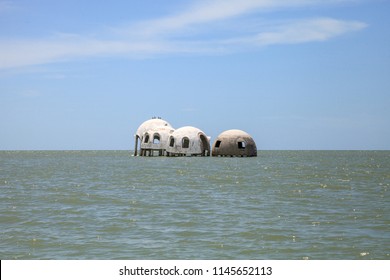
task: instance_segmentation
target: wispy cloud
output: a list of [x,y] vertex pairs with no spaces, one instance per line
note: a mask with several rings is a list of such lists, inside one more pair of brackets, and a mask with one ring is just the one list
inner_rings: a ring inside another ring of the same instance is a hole
[[124,40],[106,40],[73,35],[71,36],[57,36],[45,39],[27,40],[0,41],[0,68],[8,68],[65,61],[71,59],[87,57],[100,56],[127,55],[130,56],[139,56],[143,54],[164,52],[166,48],[163,42],[140,41],[136,42]]
[[137,34],[141,34],[144,36],[156,36],[161,34],[165,36],[176,35],[176,32],[183,32],[187,31],[191,28],[210,28],[209,24],[230,19],[239,18],[245,15],[252,14],[270,12],[282,9],[296,7],[303,7],[321,5],[329,5],[339,3],[351,2],[356,0],[270,0],[199,0],[187,9],[179,13],[155,19],[140,22],[127,28],[122,28],[118,31],[123,33],[132,35]]
[[319,41],[324,41],[348,32],[357,31],[366,27],[367,24],[357,21],[345,21],[328,18],[312,18],[314,19],[297,20],[285,23],[275,25],[268,31],[260,32],[254,35],[226,40],[225,43],[228,44],[263,46],[279,44],[294,44]]
[[[112,28],[112,33],[108,39],[102,35],[89,36],[78,34],[58,34],[48,38],[10,40],[4,39],[0,41],[0,68],[9,68],[65,61],[81,58],[103,56],[123,56],[134,58],[163,54],[200,53],[232,52],[250,47],[267,46],[277,44],[294,44],[318,41],[324,41],[343,34],[365,28],[367,24],[357,21],[348,21],[324,17],[320,18],[296,19],[277,24],[273,23],[264,24],[256,29],[239,28],[243,15],[263,13],[291,7],[302,7],[349,1],[352,0],[286,0],[282,1],[272,0],[205,0],[198,1],[186,10],[170,16],[134,23],[129,26],[118,28]],[[234,33],[225,32],[222,37],[218,34],[218,30],[211,29],[213,23],[223,23],[229,20],[234,22],[236,26]],[[0,7],[9,5],[8,1],[0,1]],[[208,36],[201,35],[208,32]]]

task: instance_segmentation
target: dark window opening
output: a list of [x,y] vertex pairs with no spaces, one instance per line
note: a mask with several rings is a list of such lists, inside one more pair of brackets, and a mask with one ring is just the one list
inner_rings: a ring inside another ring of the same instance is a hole
[[147,143],[149,142],[149,134],[147,134],[146,133],[144,142]]
[[242,142],[238,142],[238,148],[241,149],[245,149],[246,145],[245,142],[241,141]]
[[153,139],[153,144],[159,144],[160,142],[160,135],[158,134],[154,134]]
[[189,148],[189,138],[185,137],[182,139],[182,148]]
[[174,147],[174,138],[172,137],[170,137],[170,142],[169,146],[172,147]]
[[221,142],[219,139],[217,142],[216,140],[215,148],[219,148],[221,144]]

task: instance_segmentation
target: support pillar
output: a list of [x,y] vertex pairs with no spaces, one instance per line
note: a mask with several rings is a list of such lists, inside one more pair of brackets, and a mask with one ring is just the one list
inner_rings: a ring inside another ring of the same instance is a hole
[[135,145],[134,156],[137,156],[138,154],[138,140],[139,138],[137,134],[135,137]]

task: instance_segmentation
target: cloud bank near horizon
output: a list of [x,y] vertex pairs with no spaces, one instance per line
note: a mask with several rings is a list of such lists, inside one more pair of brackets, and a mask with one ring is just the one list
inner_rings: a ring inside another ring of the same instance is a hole
[[[200,54],[218,54],[229,53],[279,44],[295,44],[325,41],[344,34],[366,28],[367,24],[363,22],[337,19],[328,17],[318,17],[269,22],[256,18],[249,27],[242,18],[247,15],[256,16],[262,13],[271,13],[277,10],[345,2],[349,0],[332,0],[328,1],[318,0],[287,0],[283,1],[267,0],[204,0],[192,5],[188,9],[173,15],[134,23],[127,26],[117,27],[112,27],[108,33],[96,31],[94,36],[81,34],[65,34],[59,33],[47,38],[23,39],[0,39],[0,69],[14,68],[35,65],[69,61],[82,58],[101,57],[113,57],[118,56],[132,58],[152,57],[157,55]],[[227,23],[224,32],[219,32],[223,23]],[[229,26],[234,26],[234,30],[226,32]]]

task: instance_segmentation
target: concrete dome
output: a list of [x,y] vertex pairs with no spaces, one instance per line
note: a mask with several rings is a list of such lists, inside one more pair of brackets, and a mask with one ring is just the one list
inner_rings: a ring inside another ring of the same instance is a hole
[[197,128],[190,126],[185,126],[174,131],[169,138],[168,145],[166,150],[168,155],[177,155],[181,156],[186,155],[188,156],[197,155],[205,156],[210,154],[210,140],[203,131]]
[[169,136],[174,132],[174,129],[168,126],[158,126],[160,127],[155,127],[146,131],[142,136],[141,147],[141,149],[161,150],[165,150],[168,145]]
[[[165,149],[161,143],[162,135],[166,135],[165,131],[169,130],[169,131],[173,130],[172,126],[166,121],[160,118],[153,118],[146,121],[139,126],[136,132],[135,137],[135,141],[134,156],[138,156],[138,141],[141,147],[140,152],[141,155],[146,155],[146,151],[151,155],[156,149],[159,153],[160,156],[164,153]],[[144,136],[145,138],[147,131],[151,134],[152,140],[151,144],[144,146],[150,141],[145,141]],[[158,134],[156,130],[164,131]],[[159,144],[157,145],[151,145],[153,144]]]
[[218,136],[213,145],[212,156],[229,156],[234,157],[232,156],[243,157],[252,157],[257,156],[257,149],[256,144],[252,137],[247,133],[241,130],[234,129],[228,130],[223,132]]
[[166,121],[162,119],[157,118],[154,118],[146,121],[140,125],[136,132],[136,136],[137,136],[142,139],[143,136],[145,132],[158,127],[168,127],[172,129],[172,126]]

